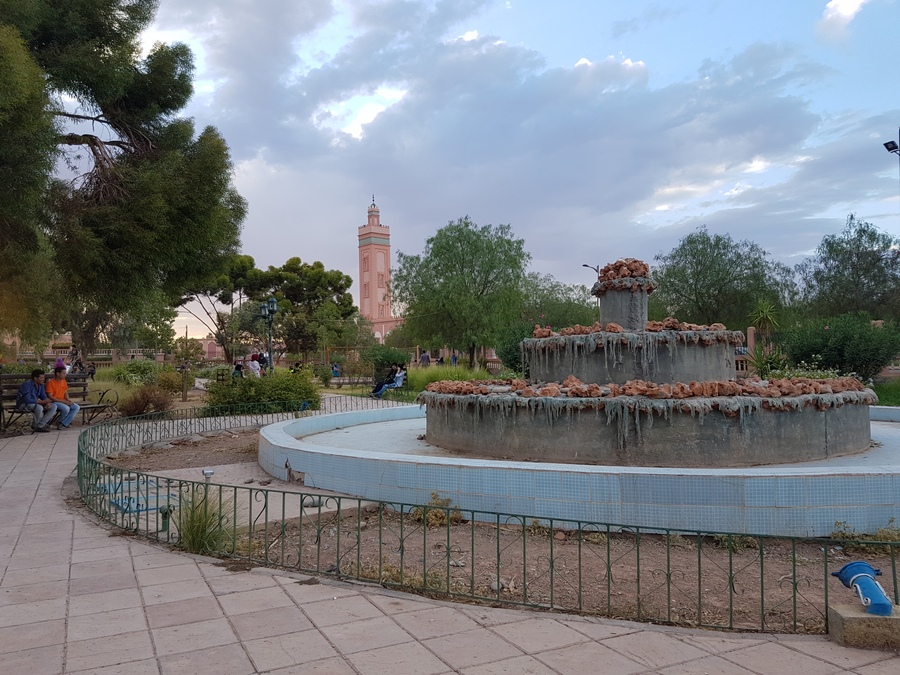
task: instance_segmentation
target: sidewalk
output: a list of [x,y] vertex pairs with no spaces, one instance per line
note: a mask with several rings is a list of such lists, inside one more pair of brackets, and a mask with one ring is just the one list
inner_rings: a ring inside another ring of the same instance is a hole
[[823,637],[721,633],[435,601],[381,589],[264,570],[233,571],[218,561],[175,553],[101,527],[65,502],[60,490],[75,465],[77,430],[0,439],[0,670],[4,673],[193,674],[306,673],[394,675],[461,673],[467,674],[716,673],[769,675],[846,673],[894,675],[900,671],[900,654],[840,648]]

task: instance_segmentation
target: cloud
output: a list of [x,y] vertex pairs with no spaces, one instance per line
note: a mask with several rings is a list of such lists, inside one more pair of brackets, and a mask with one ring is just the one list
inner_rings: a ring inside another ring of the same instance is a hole
[[162,1],[160,30],[190,29],[206,54],[204,78],[217,84],[199,93],[188,113],[221,128],[236,161],[236,185],[251,204],[242,246],[261,266],[279,265],[293,255],[356,275],[356,235],[374,191],[396,250],[416,254],[439,227],[468,213],[477,224],[509,223],[534,257],[533,268],[567,282],[590,281],[580,263],[604,263],[626,255],[650,259],[699,225],[755,241],[784,258],[815,247],[824,232],[839,231],[845,217],[861,200],[885,201],[896,187],[867,135],[892,127],[895,121],[851,113],[829,118],[801,94],[821,86],[835,75],[787,45],[757,42],[725,59],[708,59],[676,83],[651,88],[651,66],[639,54],[591,55],[568,67],[549,67],[542,54],[484,31],[477,17],[493,0],[346,2],[272,0],[265,13],[239,0]]
[[684,9],[673,8],[669,7],[661,7],[657,5],[653,5],[642,12],[640,16],[625,20],[616,21],[612,23],[610,34],[614,38],[622,37],[627,34],[642,32],[652,25],[666,22],[684,13]]
[[816,24],[818,34],[827,40],[838,40],[844,38],[848,26],[869,0],[830,0],[826,5],[822,17]]

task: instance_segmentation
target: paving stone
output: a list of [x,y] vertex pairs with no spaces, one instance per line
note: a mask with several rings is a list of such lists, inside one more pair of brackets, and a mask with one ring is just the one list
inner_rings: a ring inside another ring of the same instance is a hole
[[302,611],[293,605],[274,608],[242,614],[230,617],[232,624],[241,640],[251,640],[307,630],[314,627]]
[[160,628],[220,618],[224,615],[215,597],[210,594],[206,597],[194,598],[147,606],[145,611],[150,628]]
[[321,627],[339,624],[379,616],[383,616],[380,610],[361,595],[356,595],[341,597],[300,604],[303,610],[316,626]]
[[555,671],[531,656],[524,655],[501,661],[471,667],[460,671],[462,675],[554,675]]
[[71,580],[69,586],[70,596],[76,596],[97,593],[112,590],[119,590],[137,587],[137,583],[133,573],[122,573],[105,577],[103,576],[94,576]]
[[[53,645],[64,644],[66,636],[66,626],[64,620],[60,619],[29,624],[0,628],[0,654],[6,654],[14,652]],[[0,661],[5,660],[4,656]]]
[[70,579],[81,579],[95,577],[101,577],[134,574],[133,564],[130,558],[114,558],[110,559],[77,563],[72,564],[70,570]]
[[132,632],[116,635],[114,640],[106,637],[72,642],[68,643],[66,654],[66,671],[74,671],[92,669],[116,665],[121,665],[120,673],[131,672],[130,662],[154,658],[153,648],[148,630]]
[[535,618],[517,622],[512,622],[493,627],[492,631],[500,635],[527,653],[539,652],[588,641],[586,636],[550,618]]
[[290,596],[278,584],[271,587],[217,596],[218,600],[227,615],[231,616],[278,607],[295,606]]
[[73,641],[112,636],[125,633],[148,629],[143,612],[132,609],[118,609],[94,614],[70,617],[68,622],[67,641]]
[[757,673],[791,673],[791,675],[825,675],[838,672],[842,669],[819,659],[792,650],[775,642],[768,642],[738,650],[730,651],[721,657]]
[[317,630],[311,629],[298,632],[246,641],[243,643],[255,666],[260,671],[272,670],[333,657],[338,653]]
[[68,587],[69,585],[67,581],[58,581],[56,582],[44,583],[13,587],[10,588],[0,587],[0,606],[2,606],[60,598],[65,598],[68,594]]
[[448,607],[433,607],[416,611],[400,613],[393,616],[394,620],[417,639],[423,639],[476,629],[480,626],[465,614],[454,608]]
[[598,672],[598,668],[602,668],[603,675],[628,675],[646,670],[645,666],[629,659],[601,644],[588,642],[551,651],[541,653],[534,657],[563,675],[570,675]]
[[71,553],[71,563],[79,563],[110,559],[115,558],[130,558],[130,552],[127,544],[123,543],[119,545],[93,547],[82,550],[76,550]]
[[25,555],[14,555],[10,557],[6,565],[8,570],[20,570],[25,569],[29,570],[47,566],[60,565],[69,565],[71,554],[70,550],[61,550],[48,553],[44,553]]
[[66,580],[69,578],[69,565],[66,563],[28,569],[7,570],[0,585],[0,589],[4,588]]
[[435,675],[448,672],[448,665],[417,642],[412,642],[371,650],[363,651],[347,656],[362,675],[383,675],[387,673],[402,673],[406,675]]
[[231,573],[226,576],[220,576],[206,579],[207,584],[217,596],[264,588],[269,588],[277,585],[277,582],[270,576],[245,573]]
[[171,602],[184,599],[207,597],[212,597],[213,593],[204,580],[189,580],[170,584],[160,584],[142,589],[145,604],[149,606]]
[[69,604],[69,616],[73,617],[129,608],[140,608],[143,604],[138,588],[131,588],[90,594],[72,597]]
[[352,667],[341,657],[330,658],[292,666],[286,668],[269,671],[269,675],[357,675],[357,671]]
[[202,673],[208,673],[218,675],[244,675],[255,672],[253,667],[242,647],[236,643],[223,646],[197,650],[183,653],[164,656],[159,659],[160,668],[163,675],[198,675]]
[[156,658],[127,662],[127,671],[119,664],[77,671],[66,670],[67,675],[71,673],[71,675],[127,675],[155,675],[159,675],[159,665]]
[[482,628],[474,630],[425,640],[421,643],[456,670],[522,655],[522,651],[508,643],[486,629]]
[[755,673],[720,657],[714,656],[707,656],[700,659],[662,669],[658,671],[659,675],[687,675],[697,673],[714,673],[717,675],[755,675]]
[[177,582],[193,580],[200,581],[205,581],[196,565],[189,564],[170,566],[136,569],[135,572],[138,582],[143,587],[147,587],[159,584],[169,584]]
[[390,618],[381,616],[373,618],[320,627],[321,631],[341,653],[346,654],[414,641],[413,637]]
[[67,598],[59,598],[4,606],[0,608],[0,627],[12,626],[65,618],[67,609]]
[[27,649],[3,654],[0,667],[4,673],[28,675],[57,675],[62,672],[63,656],[64,650],[62,644]]
[[237,638],[226,619],[222,618],[159,628],[150,630],[159,655],[170,654],[203,649],[237,642]]
[[792,649],[799,651],[836,666],[850,670],[856,670],[860,666],[871,664],[884,659],[884,653],[871,650],[850,648],[838,645],[825,638],[810,640],[793,640],[786,636],[778,641],[779,643]]
[[679,663],[704,657],[706,653],[702,650],[677,639],[673,634],[654,631],[642,631],[614,637],[602,641],[604,645],[635,662],[641,663],[650,668],[658,668],[665,667]]

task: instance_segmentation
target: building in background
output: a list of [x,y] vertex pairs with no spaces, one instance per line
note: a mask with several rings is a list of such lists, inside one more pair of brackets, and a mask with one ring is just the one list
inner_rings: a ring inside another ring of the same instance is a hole
[[390,228],[380,223],[380,211],[376,205],[373,198],[373,203],[369,206],[367,224],[358,228],[360,314],[372,323],[376,339],[382,343],[388,333],[401,323],[401,319],[393,317],[390,298],[390,273],[391,261]]

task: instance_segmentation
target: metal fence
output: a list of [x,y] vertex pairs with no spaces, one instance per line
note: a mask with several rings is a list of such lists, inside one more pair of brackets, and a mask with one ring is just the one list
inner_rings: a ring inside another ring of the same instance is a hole
[[830,574],[853,557],[865,559],[884,571],[883,584],[895,604],[899,603],[897,565],[900,541],[857,541],[850,537],[812,539],[767,537],[728,533],[646,530],[621,524],[545,520],[522,514],[460,510],[436,493],[430,505],[372,502],[352,497],[314,495],[299,485],[292,491],[174,479],[117,468],[103,459],[108,455],[148,443],[216,430],[257,427],[286,419],[385,406],[367,399],[323,399],[321,409],[301,411],[299,402],[181,411],[116,420],[86,429],[79,438],[78,480],[83,501],[104,520],[134,533],[191,550],[299,572],[359,580],[435,596],[719,629],[821,633],[827,631],[827,605],[833,593],[844,603],[856,598]]

